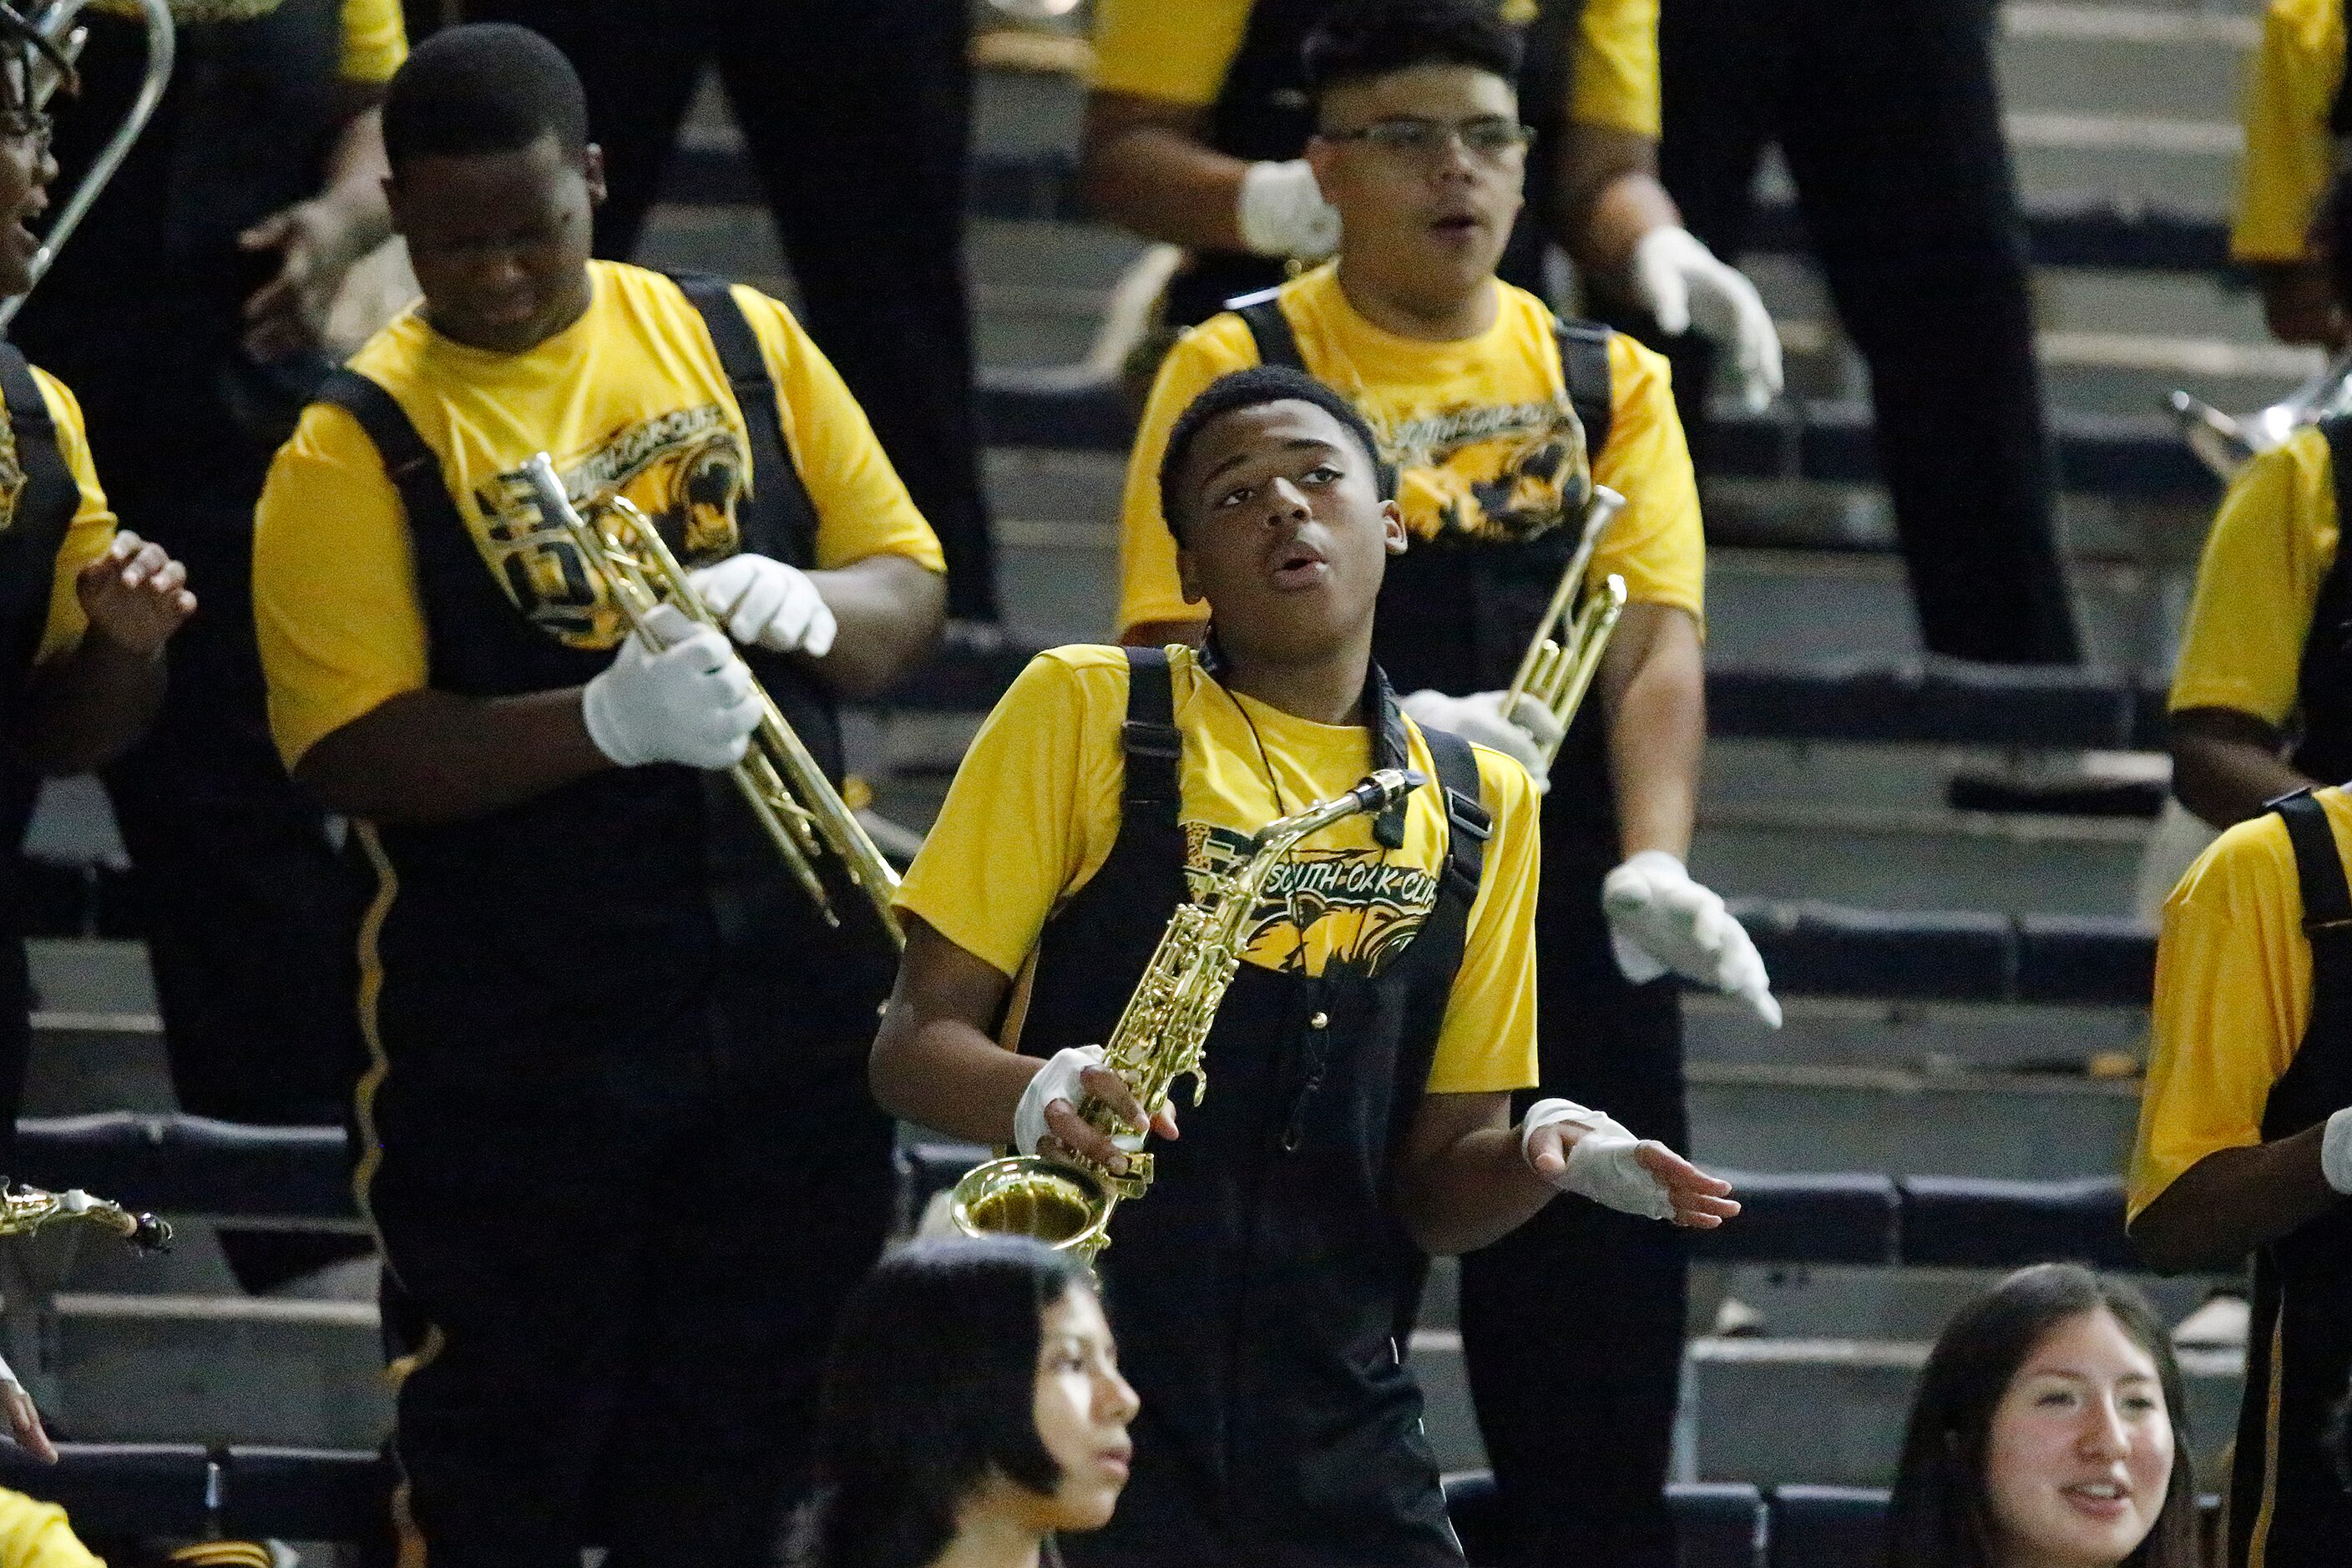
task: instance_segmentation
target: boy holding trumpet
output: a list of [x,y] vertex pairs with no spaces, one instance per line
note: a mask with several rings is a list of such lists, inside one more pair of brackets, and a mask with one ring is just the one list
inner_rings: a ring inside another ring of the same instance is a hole
[[[278,455],[257,515],[255,594],[276,739],[296,777],[349,816],[379,888],[362,938],[362,1017],[376,1063],[361,1089],[362,1200],[380,1232],[408,1353],[397,1364],[402,1528],[437,1568],[554,1568],[600,1539],[619,1561],[746,1568],[764,1561],[798,1471],[834,1308],[877,1253],[889,1217],[891,1127],[866,1096],[861,1067],[894,950],[870,907],[836,894],[832,931],[725,777],[760,718],[753,675],[837,783],[836,692],[876,689],[926,649],[941,616],[941,554],[853,399],[783,307],[754,291],[589,260],[591,213],[604,188],[578,79],[551,44],[522,28],[488,24],[446,29],[417,48],[388,90],[389,198],[425,298],[358,352]],[[535,497],[525,469],[543,451],[583,513],[625,498],[655,521],[731,638],[666,605],[647,616],[659,649],[626,631],[609,584]]]
[[[1318,127],[1306,154],[1342,225],[1336,259],[1200,326],[1177,343],[1158,375],[1129,472],[1122,539],[1121,640],[1148,645],[1198,637],[1204,609],[1180,584],[1157,481],[1167,433],[1180,410],[1216,376],[1255,363],[1296,364],[1346,395],[1378,433],[1410,542],[1383,585],[1373,649],[1412,718],[1517,756],[1549,789],[1543,835],[1541,1085],[1531,1092],[1602,1105],[1677,1146],[1685,1137],[1679,1009],[1669,973],[1741,997],[1769,1024],[1780,1019],[1760,958],[1721,900],[1686,872],[1705,725],[1701,638],[1704,547],[1695,481],[1663,359],[1621,335],[1558,321],[1538,298],[1498,281],[1495,269],[1522,200],[1529,143],[1513,84],[1517,44],[1486,7],[1461,0],[1359,0],[1335,9],[1307,44],[1306,68]],[[1685,1294],[1684,1254],[1670,1235],[1590,1205],[1564,1203],[1464,1263],[1463,1326],[1473,1390],[1523,1560],[1672,1568],[1673,1529],[1661,1496],[1675,1400]],[[1625,498],[1590,559],[1588,584],[1622,577],[1630,598],[1580,719],[1564,737],[1547,706],[1506,693],[1574,550],[1595,481]],[[1524,1281],[1572,1275],[1610,1279],[1612,1310],[1588,1319]]]

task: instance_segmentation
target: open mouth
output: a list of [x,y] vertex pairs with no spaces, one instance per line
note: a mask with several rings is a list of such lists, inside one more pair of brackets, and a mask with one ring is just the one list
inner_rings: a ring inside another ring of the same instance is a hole
[[1297,540],[1283,546],[1273,554],[1269,566],[1269,577],[1276,589],[1292,590],[1313,586],[1328,574],[1328,564],[1322,553],[1311,546]]
[[1439,216],[1430,224],[1431,231],[1439,237],[1451,239],[1465,239],[1477,233],[1484,226],[1475,214],[1457,213]]
[[2103,1520],[2117,1518],[2128,1510],[2130,1499],[2129,1488],[2111,1480],[2079,1483],[2061,1489],[2061,1494],[2075,1510]]

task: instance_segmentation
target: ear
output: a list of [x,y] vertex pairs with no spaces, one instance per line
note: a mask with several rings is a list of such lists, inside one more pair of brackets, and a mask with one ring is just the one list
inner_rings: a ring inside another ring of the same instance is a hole
[[1399,504],[1393,500],[1381,501],[1381,514],[1383,521],[1384,546],[1388,554],[1398,555],[1406,553],[1411,540]]
[[600,145],[592,142],[585,145],[583,158],[583,173],[592,207],[600,206],[606,200],[607,189],[604,160]]
[[1184,602],[1190,605],[1205,601],[1205,594],[1197,582],[1190,551],[1180,544],[1177,552],[1176,560],[1180,586]]

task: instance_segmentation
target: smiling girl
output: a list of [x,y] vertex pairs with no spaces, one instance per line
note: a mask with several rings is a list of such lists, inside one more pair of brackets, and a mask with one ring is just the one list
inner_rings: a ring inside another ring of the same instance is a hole
[[2181,1376],[2160,1325],[2137,1293],[2074,1265],[2050,1264],[2017,1272],[1953,1319],[1932,1352],[1914,1406],[1893,1498],[1889,1568],[2195,1568],[2195,1500],[2189,1457],[2179,1444]]

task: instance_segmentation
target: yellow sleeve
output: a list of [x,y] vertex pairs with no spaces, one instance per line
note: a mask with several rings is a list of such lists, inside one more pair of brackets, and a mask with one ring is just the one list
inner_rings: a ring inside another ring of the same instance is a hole
[[1146,623],[1205,621],[1206,605],[1185,603],[1178,576],[1175,542],[1163,519],[1158,477],[1170,430],[1180,414],[1211,384],[1223,374],[1257,363],[1255,344],[1241,318],[1224,313],[1190,331],[1170,350],[1155,379],[1130,455],[1123,499],[1119,555],[1119,602],[1116,626],[1120,637]]
[[2135,1217],[2181,1173],[2217,1150],[2259,1144],[2264,1104],[2300,1042],[2309,1014],[2310,963],[2290,841],[2283,820],[2269,814],[2232,827],[2208,850],[2167,902],[2159,939],[2151,1026],[2151,1052],[2127,1188],[2127,1212]]
[[2266,13],[2261,42],[2250,61],[2243,103],[2245,152],[2231,238],[2231,256],[2241,262],[2294,261],[2309,258],[2308,227],[2333,171],[2334,140],[2327,122],[2345,64],[2345,35],[2340,0],[2273,0]]
[[2170,710],[2221,707],[2251,714],[2274,726],[2283,725],[2296,708],[2302,653],[2319,591],[2337,551],[2338,530],[2326,442],[2315,429],[2298,433],[2284,447],[2255,457],[2233,482],[2220,509],[2200,561],[2168,702]]
[[1613,398],[1610,440],[1593,463],[1594,480],[1624,495],[1627,504],[1603,536],[1593,555],[1590,580],[1601,581],[1612,572],[1624,576],[1630,601],[1682,608],[1704,624],[1705,542],[1697,489],[1686,440],[1672,395],[1670,371],[1665,358],[1622,333],[1612,333],[1609,343]]
[[[57,430],[60,454],[76,482],[79,500],[55,561],[47,617],[35,661],[38,665],[76,648],[86,628],[86,618],[79,598],[76,579],[81,568],[107,552],[114,539],[118,525],[97,476],[78,401],[62,383],[36,367],[32,371]],[[191,583],[201,597],[204,585]]]
[[1098,0],[1095,9],[1093,89],[1205,108],[1215,100],[1242,43],[1251,10],[1251,0]]
[[401,0],[342,0],[341,75],[347,81],[373,85],[387,83],[408,55]]
[[950,942],[1010,977],[1020,972],[1053,909],[1099,868],[1117,832],[1121,770],[1115,738],[1127,701],[1125,660],[1076,667],[1059,650],[1050,650],[1032,659],[983,723],[959,767],[939,815],[896,895],[896,906],[919,918]]
[[337,405],[315,404],[306,409],[295,434],[275,457],[256,511],[253,603],[271,727],[282,759],[290,770],[316,742],[396,696],[427,686],[427,642],[404,508],[373,446],[349,414]]
[[1433,1093],[1489,1093],[1514,1090],[1538,1082],[1537,1003],[1534,922],[1539,879],[1538,826],[1535,792],[1523,766],[1481,747],[1476,753],[1485,800],[1494,818],[1478,890],[1470,912],[1464,952],[1448,1001],[1425,1092]]
[[1662,112],[1657,40],[1659,0],[1585,0],[1580,16],[1579,35],[1570,67],[1569,118],[1571,121],[1622,131],[1655,141],[1660,134]]
[[87,1549],[75,1535],[61,1507],[0,1488],[0,1568],[105,1568],[105,1564]]
[[834,366],[782,303],[740,283],[731,292],[754,329],[777,388],[784,439],[818,514],[817,567],[831,570],[878,554],[902,554],[937,574],[945,572],[944,557],[934,531],[917,509],[862,410]]

